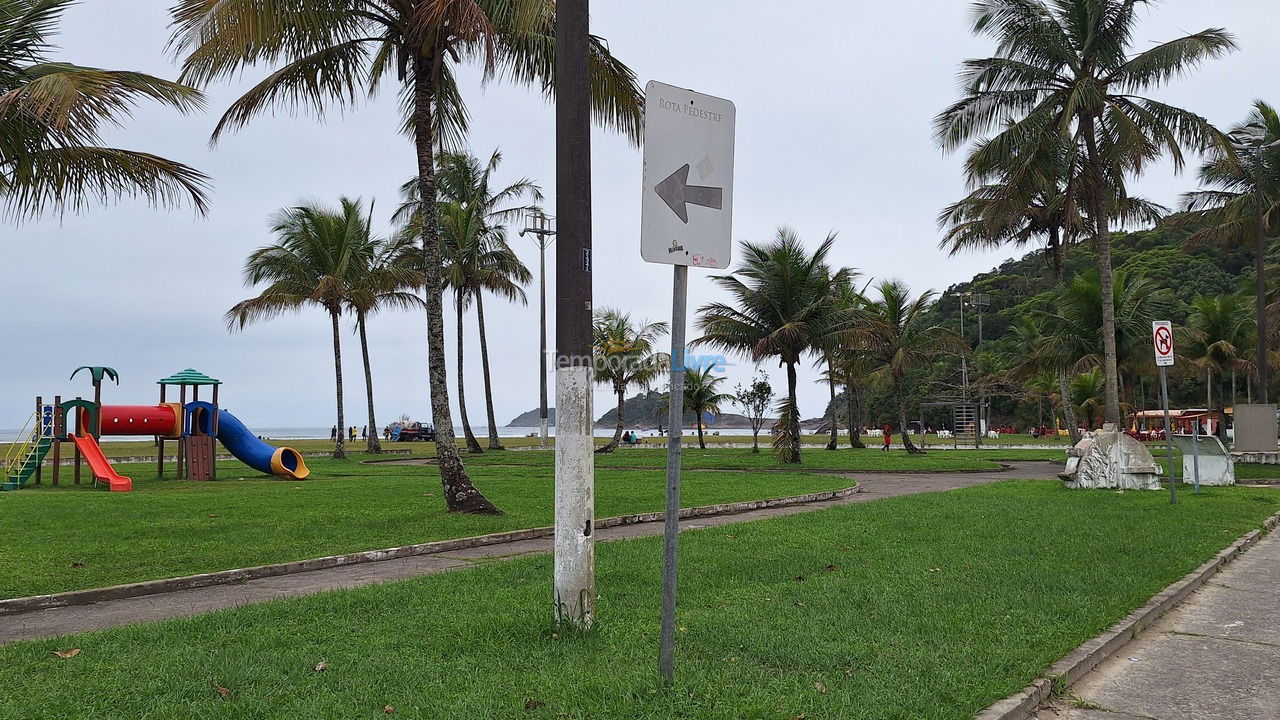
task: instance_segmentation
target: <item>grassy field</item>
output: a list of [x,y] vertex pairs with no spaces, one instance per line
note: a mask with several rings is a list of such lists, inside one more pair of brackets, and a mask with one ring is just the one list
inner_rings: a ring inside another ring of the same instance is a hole
[[[297,483],[260,476],[239,463],[220,463],[220,481],[203,483],[154,479],[154,465],[118,466],[135,481],[133,493],[108,493],[86,485],[32,488],[0,494],[0,547],[5,548],[0,566],[0,598],[86,588],[552,524],[553,476],[549,453],[540,453],[542,465],[513,469],[472,465],[474,480],[506,514],[496,518],[445,513],[435,468],[311,459],[312,479]],[[684,475],[683,505],[691,506],[783,496],[849,486],[849,478],[802,472],[754,473],[693,471]],[[658,461],[652,470],[601,469],[597,474],[597,517],[662,510],[664,474]]]
[[[157,451],[153,441],[122,441],[109,438],[100,443],[105,455],[110,458],[154,457]],[[325,439],[272,440],[276,446],[287,446],[304,453],[323,453],[332,451],[333,443]],[[1045,439],[1033,439],[1026,435],[1008,435],[997,441],[983,441],[990,444],[1015,445],[1065,445],[1065,440]],[[416,442],[395,443],[383,442],[384,449],[424,454],[434,453],[434,443]],[[510,449],[537,447],[538,438],[504,437],[501,442]],[[708,444],[732,443],[737,444],[750,444],[750,436],[724,435],[719,436],[707,435]],[[928,434],[923,441],[925,446],[952,447],[952,441]],[[802,435],[804,444],[826,444],[829,435]],[[365,440],[345,443],[349,452],[362,452],[366,446]],[[697,436],[686,432],[683,438],[685,445],[697,445]],[[166,441],[166,454],[172,457],[176,452],[176,441]],[[665,438],[645,437],[643,441],[665,446]],[[8,450],[11,443],[0,441],[0,457]],[[73,449],[69,444],[64,447],[63,458],[69,458]],[[877,438],[863,437],[865,443],[875,446]],[[609,438],[595,438],[597,446],[605,444]],[[841,446],[847,448],[847,437],[841,434]],[[768,436],[762,436],[762,447],[768,448]],[[920,438],[912,436],[918,443]],[[220,447],[219,453],[226,452]]]
[[[0,685],[19,690],[0,694],[0,718],[348,718],[393,716],[412,718],[897,718],[966,719],[991,702],[1021,688],[1057,658],[1121,617],[1280,508],[1280,492],[1239,488],[1210,488],[1171,507],[1162,492],[1067,492],[1055,483],[1015,481],[947,493],[913,496],[683,534],[677,684],[665,690],[656,681],[660,538],[602,544],[598,551],[599,628],[591,633],[554,634],[550,620],[548,557],[525,558],[421,579],[222,611],[213,615],[0,647]],[[75,648],[80,653],[66,660],[50,652]]]
[[[685,469],[723,469],[784,471],[914,472],[999,470],[1001,460],[1065,460],[1064,450],[1052,448],[1028,450],[933,450],[921,455],[911,455],[896,449],[886,452],[877,449],[855,450],[844,448],[834,451],[822,449],[803,449],[801,466],[780,465],[766,449],[754,454],[747,449],[709,448],[705,450],[690,447],[682,452],[682,464]],[[660,469],[665,467],[666,454],[661,446],[645,446],[634,448],[623,448],[613,453],[596,455],[596,467],[619,468],[639,467]],[[531,451],[486,454],[465,458],[469,466],[550,466],[551,451]]]

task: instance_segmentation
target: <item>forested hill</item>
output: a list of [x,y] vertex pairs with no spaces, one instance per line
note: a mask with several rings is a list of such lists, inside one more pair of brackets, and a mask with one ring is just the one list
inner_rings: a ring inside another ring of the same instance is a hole
[[[974,350],[967,363],[971,389],[987,383],[993,421],[1023,425],[1038,420],[1043,411],[1042,396],[1002,383],[1002,370],[1011,366],[1022,353],[1011,327],[1020,318],[1037,319],[1039,311],[1053,311],[1058,284],[1044,250],[1035,250],[938,293],[925,323],[961,331],[961,299],[969,292],[986,300],[986,306],[980,309],[982,341],[979,345],[979,311],[972,303],[964,307],[963,337]],[[1198,295],[1215,296],[1236,293],[1252,296],[1254,274],[1251,248],[1183,247],[1194,227],[1162,227],[1114,235],[1112,251],[1118,291],[1125,285],[1130,289],[1130,297],[1142,302],[1141,312],[1182,325],[1189,315],[1189,305]],[[913,418],[921,411],[928,423],[945,427],[950,410],[926,404],[952,401],[960,397],[961,365],[958,356],[945,356],[926,369],[910,373],[907,392]],[[855,402],[859,419],[875,427],[886,420],[896,422],[896,402],[882,382],[871,379],[861,387]],[[1204,380],[1195,373],[1180,372],[1170,379],[1172,402],[1204,405]],[[1070,248],[1064,269],[1067,278],[1096,271],[1096,257],[1087,243]],[[1144,387],[1130,401],[1141,405],[1150,395]],[[834,406],[837,416],[845,417],[843,392]]]
[[[1253,278],[1253,253],[1247,248],[1224,249],[1216,247],[1184,249],[1184,241],[1191,230],[1161,227],[1154,229],[1115,235],[1112,250],[1114,268],[1135,276],[1145,277],[1157,287],[1168,291],[1170,319],[1179,324],[1186,318],[1188,305],[1198,294],[1217,295],[1239,291],[1251,293]],[[1015,319],[1036,310],[1049,308],[1056,281],[1044,250],[1036,250],[1017,260],[1009,260],[993,270],[948,288],[940,294],[934,312],[936,322],[958,330],[960,325],[960,296],[971,292],[983,296],[990,304],[982,310],[983,352],[999,352],[1005,349],[1001,343]],[[1087,245],[1081,244],[1071,249],[1068,254],[1065,273],[1068,278],[1096,267],[1095,255]],[[977,341],[977,317],[975,308],[965,307],[965,334],[972,345]]]

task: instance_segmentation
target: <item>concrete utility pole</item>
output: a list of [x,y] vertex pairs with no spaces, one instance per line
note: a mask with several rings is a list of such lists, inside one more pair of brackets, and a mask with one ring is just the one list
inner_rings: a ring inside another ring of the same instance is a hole
[[540,426],[540,448],[546,448],[548,443],[548,408],[547,369],[546,365],[547,353],[546,331],[547,327],[546,306],[546,274],[545,255],[547,247],[553,242],[556,232],[551,227],[551,219],[539,209],[532,212],[529,219],[531,225],[521,230],[518,235],[533,234],[539,249],[539,303],[540,311],[539,344]]
[[556,405],[554,571],[555,613],[557,623],[588,629],[593,624],[595,612],[594,561],[594,456],[592,403],[593,386],[592,345],[592,274],[590,128],[591,113],[588,68],[589,0],[559,0],[556,15],[556,129],[558,241],[556,257],[557,283],[557,322]]

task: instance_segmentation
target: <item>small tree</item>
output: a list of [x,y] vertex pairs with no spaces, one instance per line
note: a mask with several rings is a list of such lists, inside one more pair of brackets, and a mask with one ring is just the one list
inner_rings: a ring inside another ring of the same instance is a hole
[[733,402],[742,408],[744,416],[749,420],[753,434],[753,453],[759,453],[758,435],[763,425],[766,413],[772,403],[774,395],[772,388],[764,373],[760,373],[745,387],[740,383],[734,387]]

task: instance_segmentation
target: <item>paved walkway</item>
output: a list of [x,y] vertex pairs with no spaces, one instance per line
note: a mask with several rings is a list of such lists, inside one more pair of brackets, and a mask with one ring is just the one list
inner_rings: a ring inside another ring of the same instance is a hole
[[[424,555],[253,580],[237,584],[208,587],[0,617],[0,643],[114,627],[120,625],[193,615],[239,605],[402,579],[471,566],[477,561],[552,551],[552,539],[548,537],[430,555]],[[813,511],[836,505],[866,502],[883,498],[955,489],[1007,479],[1055,476],[1059,466],[1055,462],[1013,463],[1007,471],[973,473],[891,474],[838,473],[857,480],[861,492],[837,500],[680,521],[681,530],[718,526]],[[663,532],[663,523],[657,522],[600,529],[596,537],[603,541],[659,535]]]
[[1210,580],[1201,589],[1085,677],[1070,691],[1075,699],[1062,699],[1033,716],[1037,720],[1275,720],[1280,717],[1280,624],[1276,620],[1276,609],[1280,602],[1280,533],[1272,533]]

